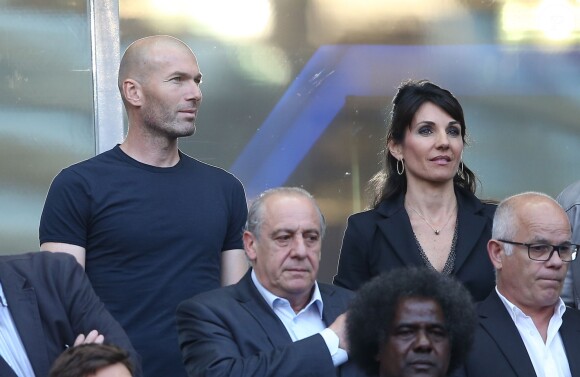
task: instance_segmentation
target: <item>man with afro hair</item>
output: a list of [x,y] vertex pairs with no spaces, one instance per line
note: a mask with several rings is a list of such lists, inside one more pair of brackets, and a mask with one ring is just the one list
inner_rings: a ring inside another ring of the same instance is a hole
[[470,295],[464,286],[450,277],[426,268],[402,268],[381,274],[361,287],[349,308],[347,320],[347,332],[350,345],[350,358],[371,376],[388,377],[405,377],[420,376],[441,377],[448,376],[464,362],[471,346],[476,323],[475,309]]

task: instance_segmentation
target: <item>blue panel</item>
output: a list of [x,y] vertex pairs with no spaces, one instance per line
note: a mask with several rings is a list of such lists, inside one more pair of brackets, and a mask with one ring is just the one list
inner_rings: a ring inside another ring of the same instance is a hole
[[[319,48],[291,85],[230,169],[245,185],[249,199],[253,198],[264,189],[283,185],[342,108],[347,96],[379,96],[392,97],[401,81],[409,78],[418,79],[429,79],[461,96],[530,95],[560,95],[580,98],[580,88],[566,84],[565,75],[577,72],[578,52],[549,53],[533,48],[514,48],[492,45],[472,45],[402,46],[380,45],[332,45]],[[546,78],[558,75],[563,79],[546,82]],[[553,71],[552,75],[545,70]]]

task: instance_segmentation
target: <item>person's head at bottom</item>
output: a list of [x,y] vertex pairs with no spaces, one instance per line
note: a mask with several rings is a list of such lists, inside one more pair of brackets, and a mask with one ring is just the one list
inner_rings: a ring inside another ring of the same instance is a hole
[[469,293],[459,282],[432,270],[416,268],[405,268],[384,273],[366,284],[359,290],[348,311],[347,324],[347,331],[350,344],[350,358],[370,375],[384,377],[412,377],[417,376],[442,377],[447,376],[463,363],[471,346],[476,323],[475,309]]
[[100,344],[84,344],[69,348],[62,353],[54,362],[48,377],[133,377],[133,367],[130,361],[128,353],[124,350],[112,345]]

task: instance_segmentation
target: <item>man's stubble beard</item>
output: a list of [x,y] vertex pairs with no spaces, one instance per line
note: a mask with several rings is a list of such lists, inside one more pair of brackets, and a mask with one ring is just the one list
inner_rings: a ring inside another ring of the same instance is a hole
[[163,112],[162,116],[156,116],[155,111],[147,111],[144,115],[144,125],[148,133],[155,136],[160,136],[172,139],[191,136],[195,134],[196,130],[196,118],[191,123],[187,121],[188,129],[181,129],[177,117],[173,117],[169,122],[168,119],[171,118],[169,112]]

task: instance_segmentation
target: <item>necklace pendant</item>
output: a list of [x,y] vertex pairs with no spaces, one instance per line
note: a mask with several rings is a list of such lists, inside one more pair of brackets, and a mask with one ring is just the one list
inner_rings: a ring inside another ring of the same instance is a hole
[[435,235],[439,235],[440,234],[440,230],[435,230],[434,233],[435,231]]

